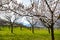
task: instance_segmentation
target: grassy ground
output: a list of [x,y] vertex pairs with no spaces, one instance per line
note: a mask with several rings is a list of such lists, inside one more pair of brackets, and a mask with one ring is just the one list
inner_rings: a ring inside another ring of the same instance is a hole
[[[48,29],[35,29],[35,33],[34,34],[29,30],[27,28],[23,28],[22,32],[19,27],[14,28],[14,33],[13,34],[11,33],[9,28],[7,27],[1,28],[2,30],[0,32],[0,40],[51,40],[51,37],[47,30]],[[60,30],[55,29],[55,34],[54,37],[55,35],[55,40],[60,40]]]

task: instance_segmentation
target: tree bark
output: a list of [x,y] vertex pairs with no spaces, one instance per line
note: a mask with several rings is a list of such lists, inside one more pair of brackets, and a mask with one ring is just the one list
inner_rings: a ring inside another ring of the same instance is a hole
[[48,28],[48,31],[50,35],[50,28]]
[[52,40],[54,40],[54,31],[53,24],[52,22],[51,29],[51,36]]
[[11,22],[11,33],[13,33],[13,24]]
[[53,15],[55,15],[53,13],[55,12],[51,11],[51,19],[52,17],[51,22],[52,20],[51,27],[51,34],[52,40],[54,40],[54,27],[53,29],[54,25]]
[[32,24],[32,32],[34,35],[34,26]]

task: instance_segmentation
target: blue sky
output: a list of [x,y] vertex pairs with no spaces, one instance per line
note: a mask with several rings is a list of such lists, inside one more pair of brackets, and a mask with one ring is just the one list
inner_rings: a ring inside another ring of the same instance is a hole
[[17,0],[18,5],[19,3],[23,3],[24,6],[29,6],[31,4],[30,0]]
[[26,17],[23,17],[18,20],[17,21],[18,24],[23,24],[24,26],[31,27],[30,23],[26,20]]

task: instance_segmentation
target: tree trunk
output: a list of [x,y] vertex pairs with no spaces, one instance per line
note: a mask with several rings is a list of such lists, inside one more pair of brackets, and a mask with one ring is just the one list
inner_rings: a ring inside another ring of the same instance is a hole
[[30,30],[31,32],[31,27],[29,28]]
[[11,33],[13,33],[13,24],[11,22]]
[[22,26],[20,26],[20,30],[22,30]]
[[50,35],[50,28],[48,28],[48,31]]
[[0,32],[2,30],[0,25]]
[[54,29],[52,24],[51,29],[51,36],[52,40],[54,40]]
[[34,35],[34,26],[32,26],[32,32]]

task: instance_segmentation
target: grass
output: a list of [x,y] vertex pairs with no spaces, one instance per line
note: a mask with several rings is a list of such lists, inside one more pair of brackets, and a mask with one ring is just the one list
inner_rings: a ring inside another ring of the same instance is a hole
[[[35,29],[35,33],[34,34],[29,30],[27,28],[23,28],[22,32],[19,27],[17,27],[15,28],[14,26],[14,33],[11,33],[9,28],[7,27],[3,27],[1,28],[2,30],[0,32],[0,40],[51,40],[51,38],[50,34],[49,34],[47,29]],[[60,40],[60,30],[56,29],[55,30],[54,34],[55,33],[54,37],[55,35],[55,40]]]

